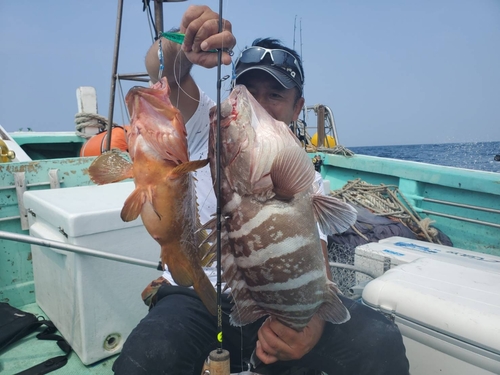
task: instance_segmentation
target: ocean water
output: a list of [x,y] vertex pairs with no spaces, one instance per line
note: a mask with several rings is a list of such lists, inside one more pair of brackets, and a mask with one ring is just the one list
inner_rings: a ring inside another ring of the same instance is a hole
[[496,154],[500,155],[500,141],[494,142],[482,142],[460,143],[409,145],[385,146],[363,147],[347,147],[356,154],[361,154],[375,156],[406,160],[414,161],[447,166],[494,172],[500,173],[500,161],[493,160]]

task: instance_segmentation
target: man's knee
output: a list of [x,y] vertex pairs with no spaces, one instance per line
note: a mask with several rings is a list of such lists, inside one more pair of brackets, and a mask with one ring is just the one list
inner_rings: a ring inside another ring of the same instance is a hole
[[372,319],[372,325],[365,327],[365,344],[367,349],[366,362],[366,366],[370,366],[371,361],[373,368],[376,368],[378,372],[372,372],[375,374],[382,374],[387,375],[392,374],[403,375],[408,374],[409,364],[406,355],[406,350],[403,342],[403,338],[396,324],[395,324],[386,317],[380,314],[378,319]]
[[[210,325],[212,317],[205,317],[198,306],[202,302],[185,295],[177,294],[163,297],[131,333],[124,345],[121,353],[115,362],[113,369],[117,375],[174,373],[179,374],[192,374],[199,365],[193,363],[193,356],[202,355],[206,338],[213,339]],[[175,367],[169,370],[169,366]]]
[[160,374],[165,372],[165,366],[169,363],[177,363],[182,353],[179,343],[184,341],[182,338],[174,334],[168,334],[155,325],[142,321],[132,332],[125,343],[119,356],[113,366],[113,371],[117,374],[138,374]]

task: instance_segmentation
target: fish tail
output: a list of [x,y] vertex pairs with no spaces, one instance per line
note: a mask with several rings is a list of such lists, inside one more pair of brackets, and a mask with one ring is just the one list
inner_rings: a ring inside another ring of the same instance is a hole
[[191,261],[181,252],[177,252],[162,246],[161,252],[161,256],[163,267],[168,266],[168,269],[176,283],[181,286],[188,287],[192,286],[207,309],[211,314],[215,316],[217,312],[217,296],[214,288],[208,277],[203,270],[198,261]]
[[213,316],[217,316],[217,295],[215,290],[207,275],[202,271],[200,273],[200,277],[196,279],[193,286],[199,297],[207,309]]

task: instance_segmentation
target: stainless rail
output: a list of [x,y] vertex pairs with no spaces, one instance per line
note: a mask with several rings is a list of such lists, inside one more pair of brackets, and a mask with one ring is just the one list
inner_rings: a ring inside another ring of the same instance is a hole
[[500,228],[500,224],[492,223],[480,220],[466,218],[466,217],[451,215],[428,210],[424,210],[416,207],[414,207],[415,211],[419,212],[420,213],[424,213],[429,215],[433,215],[458,220],[468,222],[479,224],[496,228]]
[[367,275],[373,278],[374,279],[378,277],[378,276],[373,273],[369,270],[362,268],[353,265],[335,262],[329,262],[330,267],[340,268],[347,269],[362,273]]
[[41,239],[25,235],[3,231],[0,231],[0,238],[20,242],[32,244],[51,248],[65,250],[71,252],[100,258],[114,261],[158,269],[158,263],[133,258],[120,255],[106,253],[101,251],[56,241]]
[[463,204],[454,202],[435,199],[420,196],[416,195],[408,194],[407,197],[411,199],[418,200],[435,203],[446,205],[470,209],[487,212],[495,213],[500,214],[500,210],[496,209],[479,206]]

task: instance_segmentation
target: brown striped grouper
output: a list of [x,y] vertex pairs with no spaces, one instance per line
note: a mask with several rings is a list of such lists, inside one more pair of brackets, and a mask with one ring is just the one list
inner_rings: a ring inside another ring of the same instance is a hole
[[[350,318],[348,311],[337,296],[340,292],[334,283],[328,279],[317,224],[325,234],[341,233],[349,228],[356,220],[356,210],[349,205],[332,197],[314,193],[318,189],[314,187],[315,173],[313,163],[287,125],[272,118],[247,90],[244,86],[238,85],[221,105],[220,137],[221,141],[220,170],[220,194],[222,223],[221,244],[222,253],[221,260],[224,280],[230,289],[235,304],[231,312],[231,324],[238,326],[249,324],[266,315],[272,315],[284,324],[298,331],[307,325],[314,314],[318,314],[323,320],[338,324],[345,322]],[[213,180],[216,181],[216,142],[217,115],[214,107],[211,113],[211,124],[209,144],[209,157]]]

